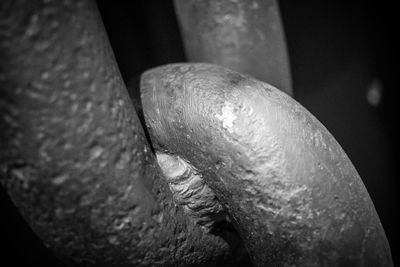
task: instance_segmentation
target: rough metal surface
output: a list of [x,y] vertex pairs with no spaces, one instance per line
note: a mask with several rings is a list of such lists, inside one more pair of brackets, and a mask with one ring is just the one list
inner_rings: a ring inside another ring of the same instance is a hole
[[190,62],[206,62],[221,65],[243,73],[249,74],[258,79],[269,83],[291,95],[293,94],[291,83],[289,62],[282,24],[280,19],[279,8],[276,0],[246,0],[242,1],[230,0],[175,0],[175,9],[178,17],[187,56]]
[[219,202],[214,193],[205,182],[203,178],[194,167],[183,160],[178,156],[157,152],[156,154],[160,166],[168,182],[176,203],[183,206],[185,212],[198,224],[204,226],[203,228],[207,231],[212,231],[216,224],[217,224],[221,221],[227,221],[226,212]]
[[259,266],[393,266],[388,242],[372,202],[357,172],[340,146],[322,124],[304,108],[294,100],[274,87],[225,68],[209,64],[172,64],[153,69],[143,74],[141,83],[143,108],[147,125],[155,150],[178,156],[196,168],[204,181],[214,192],[219,202],[226,210],[239,233],[254,263]]
[[68,263],[89,266],[156,266],[217,265],[228,258],[231,251],[230,245],[219,236],[208,234],[185,215],[181,207],[175,204],[167,185],[146,142],[143,131],[122,81],[96,7],[92,1],[0,1],[0,173],[1,183],[18,209],[34,231],[55,254]]

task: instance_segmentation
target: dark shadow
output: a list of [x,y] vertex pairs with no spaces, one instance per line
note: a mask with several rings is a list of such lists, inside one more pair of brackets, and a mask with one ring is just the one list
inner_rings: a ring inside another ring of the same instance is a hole
[[126,87],[135,109],[140,121],[145,134],[145,136],[153,154],[155,154],[155,150],[153,145],[151,141],[150,135],[146,126],[146,124],[144,116],[142,104],[140,90],[140,81],[141,77],[142,76],[139,75],[135,76],[126,83]]
[[233,250],[233,255],[237,256],[238,260],[231,264],[232,267],[252,267],[253,265],[246,249],[243,244],[243,242],[237,231],[234,227],[230,222],[224,220],[216,224],[211,232],[213,234],[219,236],[225,240],[230,246]]

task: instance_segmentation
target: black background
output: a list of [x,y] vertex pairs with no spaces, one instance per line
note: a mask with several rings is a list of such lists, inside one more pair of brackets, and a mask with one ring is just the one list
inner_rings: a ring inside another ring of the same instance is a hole
[[[398,145],[396,102],[395,94],[397,89],[395,78],[397,74],[395,58],[396,53],[394,43],[398,28],[394,25],[396,7],[388,1],[365,2],[313,1],[281,1],[281,11],[290,57],[295,98],[315,115],[328,129],[343,147],[358,171],[372,198],[390,243],[395,264],[399,262],[399,222],[397,218],[398,188],[398,179],[396,170]],[[98,2],[123,78],[127,82],[149,68],[168,63],[186,61],[172,2],[151,0],[118,2],[102,0]],[[3,189],[0,188],[0,251],[2,266],[63,266],[52,254],[48,252],[22,219],[11,203]],[[383,86],[382,100],[379,106],[373,106],[368,103],[366,96],[367,90],[374,79],[379,79]]]

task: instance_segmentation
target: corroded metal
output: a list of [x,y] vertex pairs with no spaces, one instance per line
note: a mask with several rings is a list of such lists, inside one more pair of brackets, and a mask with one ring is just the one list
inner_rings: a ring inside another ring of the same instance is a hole
[[[268,84],[219,66],[208,64],[172,64],[150,70],[143,74],[141,84],[144,114],[154,148],[161,154],[179,158],[195,169],[198,176],[215,194],[215,198],[223,208],[238,231],[255,265],[260,266],[393,266],[388,242],[372,202],[357,172],[341,147],[321,123],[295,100]],[[184,196],[196,196],[195,187],[187,185]],[[190,201],[200,208],[202,199],[197,198]],[[203,206],[210,207],[209,198]]]
[[290,75],[290,68],[286,44],[277,0],[244,0],[239,1],[225,0],[175,0],[175,8],[179,21],[187,57],[192,62],[206,62],[221,65],[243,73],[249,74],[258,79],[273,85],[291,95],[293,94]]
[[231,257],[232,246],[219,236],[208,234],[191,219],[175,204],[147,143],[142,128],[126,91],[95,4],[91,1],[10,1],[0,1],[0,172],[1,182],[12,200],[32,229],[55,254],[68,263],[89,266],[182,266],[203,264],[217,265]]

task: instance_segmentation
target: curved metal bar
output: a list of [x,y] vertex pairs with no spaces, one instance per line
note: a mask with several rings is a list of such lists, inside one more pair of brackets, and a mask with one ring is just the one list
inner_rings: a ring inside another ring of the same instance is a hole
[[[215,212],[225,211],[238,231],[255,265],[260,266],[393,266],[388,242],[372,202],[357,172],[340,146],[322,124],[304,108],[294,100],[274,87],[249,77],[219,66],[208,64],[172,64],[150,70],[143,74],[141,83],[143,110],[154,148],[159,151],[161,164],[171,174],[171,166],[187,166],[188,172],[196,175],[168,175],[171,188],[186,186],[186,191],[177,192],[179,197],[195,196],[194,200],[188,200],[199,212],[196,216],[208,221]],[[192,186],[194,180],[204,188],[207,196],[203,198],[198,196],[197,187]],[[216,196],[210,199],[209,190]]]
[[282,24],[277,0],[232,1],[228,0],[174,0],[175,8],[179,22],[187,56],[190,62],[206,62],[221,65],[243,73],[249,74],[258,79],[273,85],[290,95],[293,95],[290,73],[290,67]]
[[178,266],[202,264],[218,264],[230,258],[231,246],[219,236],[206,233],[183,213],[181,207],[176,207],[147,143],[142,128],[126,91],[95,4],[91,1],[10,1],[0,2],[0,172],[1,182],[16,206],[34,231],[55,254],[68,263],[90,266]]

